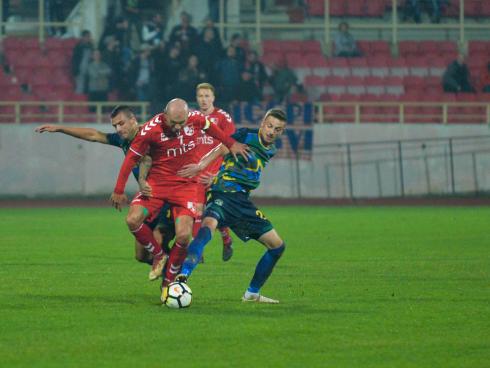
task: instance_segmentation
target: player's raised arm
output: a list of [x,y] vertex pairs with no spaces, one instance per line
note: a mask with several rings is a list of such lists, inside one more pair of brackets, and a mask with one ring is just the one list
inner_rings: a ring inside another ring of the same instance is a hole
[[238,153],[248,162],[248,153],[250,150],[246,144],[239,143],[231,137],[226,135],[221,129],[210,123],[206,117],[205,121],[205,125],[203,128],[209,135],[217,139],[223,143],[229,150],[233,155],[236,161]]
[[229,151],[227,147],[221,144],[204,156],[199,163],[195,164],[190,164],[183,166],[183,168],[178,171],[177,175],[184,177],[194,177],[202,171],[206,169],[211,163],[215,161],[215,159],[221,156],[224,157]]
[[51,125],[47,124],[45,125],[41,125],[34,130],[39,133],[50,132],[50,133],[57,132],[61,133],[80,139],[92,142],[96,142],[106,144],[108,144],[107,134],[92,128],[70,127],[59,125]]
[[116,184],[116,185],[110,199],[114,208],[120,211],[123,205],[127,202],[127,198],[124,193],[125,187],[129,176],[134,166],[144,157],[144,153],[148,151],[149,144],[148,140],[151,134],[146,134],[144,135],[138,135],[134,140],[126,156],[120,169]]
[[148,175],[150,169],[152,165],[152,159],[149,155],[145,155],[141,160],[139,166],[139,174],[138,181],[140,192],[144,195],[148,197],[152,197],[152,189],[150,185],[148,183],[146,179]]

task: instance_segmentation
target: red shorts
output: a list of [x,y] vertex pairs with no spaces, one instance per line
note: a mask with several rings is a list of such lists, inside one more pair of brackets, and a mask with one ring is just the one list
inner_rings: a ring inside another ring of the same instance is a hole
[[204,199],[202,195],[202,185],[198,184],[185,184],[166,188],[165,193],[158,193],[158,197],[147,197],[138,192],[132,200],[131,205],[138,205],[142,206],[148,210],[148,217],[145,219],[150,222],[154,220],[158,215],[162,207],[166,202],[170,204],[172,208],[172,213],[174,220],[181,216],[186,215],[195,218],[200,216],[199,205],[203,203]]

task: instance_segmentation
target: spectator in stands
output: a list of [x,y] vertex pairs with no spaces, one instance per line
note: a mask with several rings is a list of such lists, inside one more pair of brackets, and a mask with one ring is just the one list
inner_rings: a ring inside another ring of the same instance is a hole
[[[7,22],[8,19],[10,15],[10,0],[4,0],[1,2],[2,10],[2,20],[4,23]],[[5,26],[2,26],[1,33],[4,34],[5,34],[5,30],[6,32]]]
[[465,62],[465,57],[463,54],[459,54],[457,59],[450,63],[447,68],[443,75],[442,84],[445,92],[451,92],[455,93],[462,92],[476,92],[470,82],[470,76],[468,68]]
[[160,85],[164,87],[163,93],[164,97],[163,101],[166,101],[174,97],[172,92],[175,90],[178,76],[180,71],[182,68],[182,60],[180,50],[177,46],[174,45],[170,48],[168,57],[164,60],[163,65],[163,71],[160,75],[161,80],[159,81]]
[[111,77],[110,90],[115,89],[119,93],[125,89],[126,84],[124,83],[125,77],[123,71],[123,66],[121,54],[121,50],[118,42],[113,35],[106,37],[104,50],[102,52],[102,59],[110,68],[112,72]]
[[136,49],[136,44],[132,42],[132,41],[135,36],[138,44],[141,40],[141,29],[142,23],[140,7],[139,0],[125,0],[125,4],[124,8],[126,17],[128,21],[128,28],[130,37],[130,41],[132,49]]
[[197,31],[191,24],[191,15],[184,11],[180,14],[181,19],[181,23],[173,28],[170,34],[169,39],[169,43],[173,44],[180,41],[181,49],[181,56],[186,59],[194,52],[194,48],[198,39],[198,35]]
[[157,46],[163,39],[163,35],[165,26],[162,15],[157,13],[152,16],[151,20],[144,23],[142,30],[142,42],[148,44],[152,46]]
[[242,38],[240,34],[236,33],[232,35],[230,42],[230,46],[234,47],[235,49],[236,58],[240,63],[245,64],[246,57],[246,53],[244,48],[240,45],[242,45]]
[[482,91],[482,92],[486,93],[490,93],[490,62],[489,62],[486,67],[486,69],[483,74],[480,85],[481,85]]
[[236,50],[234,46],[229,46],[226,51],[226,57],[218,62],[216,72],[217,79],[220,90],[219,96],[221,96],[222,104],[226,104],[237,99],[241,80],[241,74],[243,70],[243,64],[236,59]]
[[335,56],[340,57],[355,57],[362,56],[358,48],[354,37],[350,34],[349,30],[349,26],[347,22],[340,22],[338,29],[339,30],[336,34],[334,38],[335,48]]
[[177,96],[189,101],[195,99],[195,86],[207,80],[207,75],[199,66],[199,61],[196,55],[191,55],[188,60],[187,66],[179,72],[177,85],[178,87],[178,91]]
[[[102,61],[101,54],[99,50],[94,50],[92,54],[92,60],[88,66],[87,72],[88,78],[88,91],[89,101],[107,101],[110,85],[110,78],[111,72],[110,68],[106,63]],[[91,107],[91,112],[95,111],[95,107]]]
[[[262,98],[262,92],[265,84],[268,78],[264,64],[259,61],[257,52],[252,50],[247,53],[247,58],[244,69],[245,72],[249,73],[251,77],[251,81],[255,84],[256,88],[257,97],[260,101]],[[243,80],[243,74],[242,77]]]
[[167,44],[163,39],[157,47],[153,49],[151,54],[152,62],[154,68],[150,83],[151,83],[151,94],[150,92],[151,102],[150,113],[153,114],[161,111],[162,101],[166,101],[166,96],[167,72],[165,69],[167,66],[167,59],[169,59]]
[[[214,22],[218,22],[219,20],[219,0],[208,0],[209,18]],[[226,1],[223,2],[226,3]]]
[[239,89],[238,100],[248,102],[259,102],[261,99],[261,92],[258,88],[253,78],[253,75],[248,71],[244,71],[241,75],[241,80]]
[[71,64],[72,75],[74,76],[76,84],[76,93],[82,94],[86,92],[86,82],[88,66],[90,62],[92,54],[93,48],[93,43],[90,31],[84,30],[82,33],[82,37],[75,47],[73,53],[72,57]]
[[136,97],[138,101],[150,101],[150,77],[153,71],[153,60],[150,56],[151,52],[151,47],[147,44],[142,44],[140,48],[139,55],[133,61],[130,68],[130,76],[131,83],[134,87],[136,91]]
[[203,40],[204,38],[205,33],[209,30],[213,33],[214,37],[212,39],[215,44],[214,47],[217,49],[223,50],[223,47],[219,31],[212,20],[210,18],[206,18],[204,26],[200,34],[200,39]]
[[439,23],[442,9],[447,4],[447,0],[406,0],[403,12],[403,19],[406,20],[412,17],[416,23],[421,23],[421,8],[429,6],[431,21],[435,23]]
[[303,85],[298,83],[298,84],[292,86],[289,96],[288,101],[290,103],[305,103],[309,101],[308,95]]
[[[132,50],[130,45],[130,41],[129,24],[127,19],[123,17],[117,17],[113,25],[109,25],[107,26],[103,36],[101,37],[101,41],[105,42],[108,36],[113,36],[118,41],[119,47],[121,51],[121,60],[124,70],[128,70],[132,57]],[[103,45],[99,45],[99,48],[103,47]]]
[[273,66],[273,70],[270,82],[277,98],[278,103],[282,103],[289,95],[293,86],[297,84],[297,77],[292,70],[288,67],[287,63],[283,61],[284,62],[279,62]]
[[[47,19],[47,21],[56,22],[64,22],[64,13],[63,0],[45,0],[45,8]],[[51,28],[51,32],[50,30],[51,35],[61,37],[66,31],[66,27],[59,27],[55,26]]]
[[[212,29],[207,29],[204,30],[203,39],[199,41],[198,45],[196,47],[196,54],[200,60],[200,64],[203,70],[211,77],[217,64],[221,58],[223,54],[223,50],[220,46],[221,42],[218,44],[215,40],[215,35]],[[214,84],[214,81],[210,81]]]

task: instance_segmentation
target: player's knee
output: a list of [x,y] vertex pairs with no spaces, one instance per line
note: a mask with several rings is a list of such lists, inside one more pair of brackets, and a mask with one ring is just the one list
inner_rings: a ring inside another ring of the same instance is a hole
[[143,222],[140,216],[135,215],[131,214],[128,214],[126,218],[126,222],[129,229],[132,230],[136,230],[142,223]]
[[146,258],[145,255],[137,253],[136,253],[134,257],[136,261],[144,263],[146,262]]
[[182,234],[177,234],[175,238],[177,243],[178,243],[183,246],[186,247],[189,245],[190,241],[190,234],[184,233]]
[[277,259],[278,259],[282,256],[284,252],[286,247],[284,242],[280,242],[282,243],[278,246],[276,247],[271,247],[268,252],[274,257]]

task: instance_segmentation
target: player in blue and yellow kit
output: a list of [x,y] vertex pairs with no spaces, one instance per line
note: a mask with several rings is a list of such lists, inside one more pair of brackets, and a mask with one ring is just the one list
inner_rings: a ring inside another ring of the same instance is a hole
[[[188,254],[177,280],[185,282],[197,265],[205,246],[211,239],[213,233],[218,226],[229,226],[241,240],[246,241],[253,238],[263,244],[268,249],[257,264],[255,271],[249,286],[242,298],[246,302],[277,303],[279,301],[260,295],[260,290],[272,272],[276,263],[284,251],[285,245],[271,223],[249,198],[250,192],[259,186],[262,171],[276,152],[275,141],[284,131],[286,123],[286,117],[284,111],[277,109],[271,109],[266,113],[259,130],[243,128],[238,130],[232,137],[239,142],[246,144],[250,149],[248,161],[239,156],[236,161],[232,154],[228,154],[226,147],[222,147],[217,154],[226,154],[221,168],[210,189],[201,227],[196,237],[189,246]],[[215,157],[207,157],[195,167],[196,171],[206,166]]]

